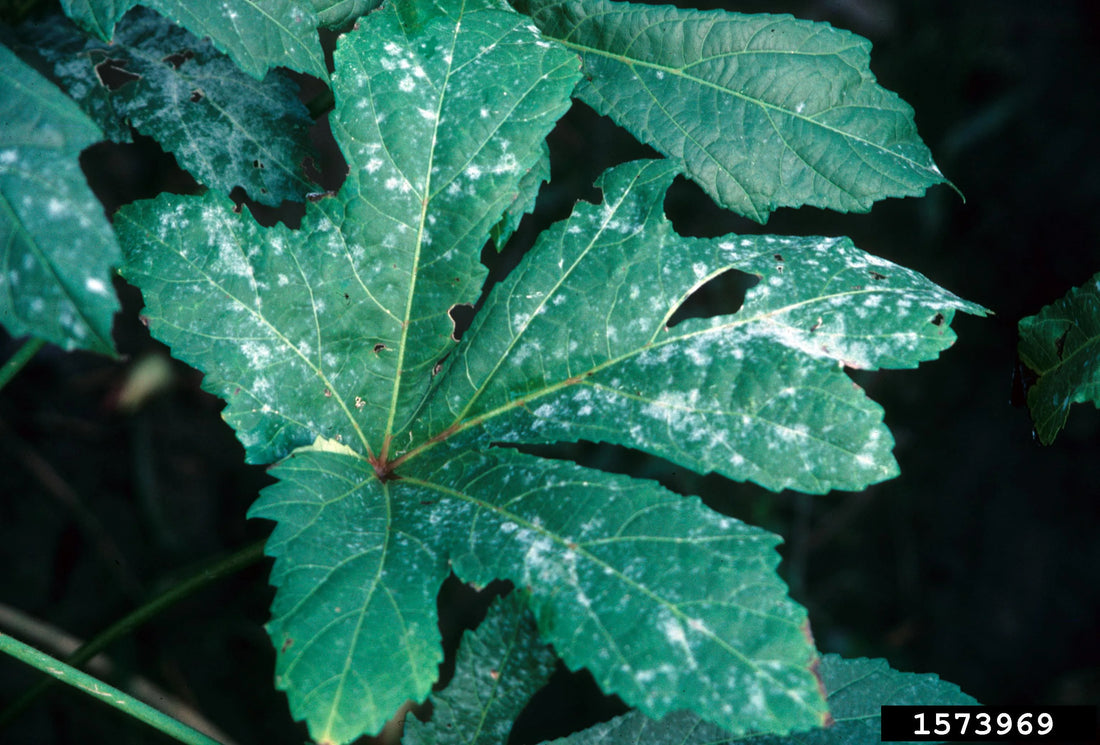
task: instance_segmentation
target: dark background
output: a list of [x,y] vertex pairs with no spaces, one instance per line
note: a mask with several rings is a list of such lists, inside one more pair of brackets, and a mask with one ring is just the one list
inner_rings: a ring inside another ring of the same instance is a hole
[[[873,40],[872,70],[914,107],[921,134],[966,201],[944,186],[921,199],[889,200],[863,216],[781,209],[765,228],[717,210],[689,183],[676,184],[665,206],[682,234],[711,235],[732,232],[850,235],[861,248],[920,271],[941,285],[996,312],[990,319],[956,317],[957,345],[918,370],[859,374],[859,381],[885,409],[902,475],[863,492],[812,497],[695,475],[624,450],[586,445],[557,451],[586,463],[652,478],[786,537],[783,569],[794,597],[808,607],[819,648],[849,656],[885,657],[898,670],[936,673],[988,704],[1100,703],[1100,512],[1097,508],[1100,412],[1084,404],[1073,408],[1067,428],[1051,448],[1035,444],[1026,411],[1010,405],[1017,322],[1100,271],[1100,167],[1097,121],[1100,80],[1100,6],[1092,2],[809,0],[785,3],[748,2],[724,7],[744,12],[785,11],[850,29]],[[262,469],[244,466],[242,451],[220,417],[221,402],[200,391],[200,376],[173,361],[169,385],[134,411],[118,406],[139,362],[167,357],[135,318],[141,299],[119,283],[126,308],[115,326],[122,362],[45,348],[0,397],[0,629],[11,630],[10,609],[22,611],[39,631],[59,630],[85,640],[201,565],[267,536],[270,525],[243,517],[267,478]],[[271,594],[267,560],[209,586],[107,650],[119,685],[138,675],[200,711],[239,743],[301,743],[306,730],[290,721],[284,697],[272,689],[273,651],[263,629]],[[541,226],[564,215],[604,166],[646,154],[623,133],[578,104],[553,134],[554,181],[503,260],[506,265]],[[0,734],[4,742],[158,742],[167,740],[77,692],[56,689]],[[188,184],[148,142],[132,146],[97,146],[83,158],[90,179],[108,205]],[[523,740],[558,735],[617,711],[615,702],[596,698],[582,677],[559,674],[521,722]],[[38,675],[6,658],[0,661],[0,709]],[[461,587],[447,585],[443,613],[449,629],[472,621]],[[725,286],[696,299],[697,312],[728,310],[739,289]],[[0,360],[19,345],[0,336]]]

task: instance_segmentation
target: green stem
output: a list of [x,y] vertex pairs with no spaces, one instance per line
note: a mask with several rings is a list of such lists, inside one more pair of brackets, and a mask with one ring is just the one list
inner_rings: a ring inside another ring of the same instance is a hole
[[[211,582],[254,564],[263,558],[263,548],[265,541],[261,540],[247,546],[231,555],[210,564],[133,611],[84,644],[65,660],[69,665],[82,665],[118,639],[126,635],[175,603],[189,596]],[[47,678],[38,682],[0,713],[0,730],[52,686],[53,681]]]
[[97,679],[5,634],[0,633],[0,651],[15,657],[31,666],[83,691],[174,738],[179,741],[191,745],[219,745],[216,741],[119,690],[102,682]]
[[29,338],[0,368],[0,390],[8,383],[46,343],[43,339]]

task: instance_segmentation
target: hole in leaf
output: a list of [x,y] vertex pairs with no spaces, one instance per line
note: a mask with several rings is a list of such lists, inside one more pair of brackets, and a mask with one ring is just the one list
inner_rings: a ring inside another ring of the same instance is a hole
[[734,269],[729,269],[705,284],[690,295],[676,310],[667,323],[669,329],[689,318],[704,318],[735,313],[743,306],[747,291],[761,281],[759,277]]
[[202,100],[203,94],[200,90],[196,89],[191,92],[190,99],[191,103],[196,103]]
[[934,326],[941,326],[944,324],[945,318],[942,313],[936,313],[931,322]]
[[475,310],[474,306],[470,304],[456,304],[449,309],[448,314],[454,326],[452,333],[452,339],[457,342],[461,340],[462,336],[469,327],[472,321]]
[[377,354],[386,349],[386,345],[382,343],[376,343],[373,347],[373,352]]
[[264,169],[265,167],[263,163],[257,159],[253,161],[253,167],[259,169]]
[[187,61],[195,57],[193,50],[185,49],[178,52],[165,56],[161,61],[170,65],[177,70]]
[[1067,337],[1070,331],[1068,326],[1065,331],[1055,340],[1054,344],[1056,353],[1059,359],[1063,359],[1064,347]]
[[113,58],[108,58],[93,67],[97,76],[102,85],[111,91],[117,90],[127,83],[140,79],[140,75],[135,74],[125,69],[126,60]]
[[873,270],[870,270],[869,273],[872,279],[878,281],[885,280],[886,276]]

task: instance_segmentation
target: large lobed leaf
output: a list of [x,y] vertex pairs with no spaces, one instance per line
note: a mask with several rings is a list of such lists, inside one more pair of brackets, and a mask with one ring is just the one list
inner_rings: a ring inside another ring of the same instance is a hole
[[1100,273],[1086,283],[1071,290],[1062,298],[1040,310],[1038,314],[1021,319],[1018,325],[1019,337],[1018,351],[1021,361],[1037,375],[1037,381],[1027,392],[1027,402],[1039,441],[1050,445],[1065,424],[1071,404],[1089,402],[1100,408]]
[[[187,198],[168,195],[123,209],[115,221],[127,253],[124,275],[143,289],[151,331],[206,374],[204,386],[228,401],[224,414],[255,463],[273,463],[278,483],[264,492],[250,514],[277,522],[269,547],[277,592],[269,631],[278,651],[278,685],[320,742],[345,742],[378,729],[405,699],[426,697],[441,661],[434,595],[449,571],[479,585],[503,577],[526,589],[542,635],[572,668],[588,667],[602,686],[653,717],[687,708],[732,732],[785,732],[821,725],[826,715],[804,617],[775,572],[777,537],[725,517],[655,485],[493,446],[586,439],[623,444],[775,489],[861,488],[895,470],[881,411],[843,373],[843,367],[912,367],[950,345],[953,311],[982,312],[916,274],[858,251],[847,240],[734,236],[705,241],[678,237],[660,211],[676,163],[630,162],[604,174],[602,204],[584,204],[542,237],[511,276],[495,287],[458,345],[449,310],[475,301],[486,273],[478,259],[486,238],[501,239],[530,202],[545,165],[544,136],[565,107],[578,75],[576,59],[516,14],[488,0],[479,3],[409,3],[370,14],[336,48],[332,128],[351,169],[340,193],[308,205],[301,229],[264,228],[216,194]],[[736,314],[667,325],[674,312],[701,284],[733,268],[763,277]]]
[[273,70],[260,82],[245,74],[206,40],[201,40],[154,12],[139,8],[130,12],[119,24],[111,44],[90,40],[63,19],[52,17],[24,25],[19,30],[20,40],[29,45],[16,50],[39,58],[46,69],[95,120],[116,141],[129,141],[129,124],[155,140],[201,183],[227,193],[241,185],[250,197],[262,203],[276,205],[285,200],[301,201],[313,187],[304,173],[304,161],[312,154],[307,130],[313,122],[297,96],[298,87],[287,75]]
[[114,314],[120,308],[112,287],[112,267],[121,260],[118,244],[100,205],[86,183],[78,159],[82,149],[102,139],[102,131],[56,87],[17,58],[7,47],[0,46],[0,155],[0,322],[12,335],[31,335],[71,349],[79,348],[108,353],[115,349],[110,334]]
[[747,15],[600,0],[529,0],[524,4],[543,32],[580,54],[586,75],[576,95],[672,159],[719,204],[763,223],[776,207],[810,205],[845,211],[865,211],[883,197],[916,195],[945,180],[916,131],[912,109],[895,94],[880,87],[869,69],[869,41],[827,25],[779,15]]

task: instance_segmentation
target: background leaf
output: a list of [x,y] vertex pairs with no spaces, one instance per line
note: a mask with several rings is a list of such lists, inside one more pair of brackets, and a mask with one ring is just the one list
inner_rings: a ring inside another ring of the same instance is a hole
[[974,705],[979,703],[955,686],[934,676],[893,671],[884,660],[861,659],[847,660],[831,654],[821,657],[820,672],[833,722],[828,726],[783,737],[763,735],[736,738],[686,712],[677,712],[660,721],[655,721],[635,712],[555,741],[559,745],[641,745],[717,745],[734,742],[749,745],[873,745],[880,742],[880,707],[884,705]]
[[110,45],[91,39],[71,22],[55,14],[44,18],[25,21],[14,29],[0,28],[3,40],[21,59],[63,90],[102,131],[105,138],[116,143],[132,142],[131,128],[121,113],[117,111],[109,89],[100,79],[90,54],[90,50],[108,50]]
[[358,18],[375,9],[381,4],[381,0],[312,0],[314,9],[322,26],[329,28],[338,28]]
[[157,11],[185,28],[197,37],[208,37],[216,48],[229,55],[242,70],[256,79],[262,79],[270,68],[282,66],[326,80],[328,76],[317,32],[319,21],[310,6],[296,0],[162,0],[142,0],[142,4]]
[[85,147],[103,138],[98,128],[56,87],[18,59],[9,49],[0,45],[0,120],[5,122],[0,135],[0,321],[13,336],[29,334],[69,349],[81,348],[110,354],[114,348],[111,336],[112,319],[119,306],[112,285],[111,267],[121,260],[118,244],[100,205],[86,183],[77,158]]
[[139,7],[127,15],[119,25],[111,45],[88,39],[73,27],[55,17],[20,27],[20,38],[49,63],[55,77],[88,113],[106,125],[115,141],[129,141],[127,122],[155,140],[201,183],[228,193],[239,185],[257,202],[276,205],[285,200],[301,201],[313,187],[304,173],[303,162],[312,155],[308,131],[312,121],[297,96],[298,86],[282,72],[272,70],[261,82],[249,77],[210,44],[152,12]]
[[1037,375],[1039,380],[1027,392],[1027,402],[1040,443],[1050,444],[1064,426],[1072,403],[1090,402],[1100,408],[1100,273],[1085,284],[1070,290],[1064,297],[1045,307],[1038,314],[1020,319],[1018,351],[1021,361]]
[[[494,440],[519,443],[546,443],[587,439],[639,448],[702,472],[714,471],[739,480],[750,479],[771,489],[792,488],[811,492],[860,488],[895,474],[891,437],[882,423],[882,411],[843,373],[843,368],[911,367],[935,356],[955,340],[948,326],[955,309],[984,315],[984,309],[955,297],[919,274],[857,250],[848,239],[732,235],[710,240],[678,237],[663,214],[664,194],[677,169],[667,161],[638,161],[610,169],[601,179],[605,197],[600,205],[579,204],[571,217],[546,231],[513,274],[496,286],[439,377],[438,388],[413,426],[411,441],[423,442],[469,430]],[[762,277],[736,314],[665,325],[676,309],[705,282],[733,268]]]
[[542,31],[580,54],[586,74],[576,93],[584,101],[672,159],[720,205],[763,223],[776,207],[810,205],[842,211],[868,211],[874,201],[887,197],[916,195],[945,180],[916,132],[912,109],[895,94],[880,87],[869,69],[870,43],[849,32],[788,16],[750,15],[598,0],[530,0],[528,9]]
[[479,628],[463,635],[457,654],[453,678],[444,690],[431,696],[432,706],[431,719],[426,723],[407,715],[402,742],[406,745],[464,745],[478,743],[489,745],[506,742],[513,724],[530,699],[550,678],[556,659],[551,649],[540,641],[534,618],[528,611],[519,591],[515,591],[493,602]]
[[132,8],[137,4],[135,0],[61,0],[61,6],[65,14],[85,31],[103,41],[109,42],[113,37],[115,26],[120,19]]

